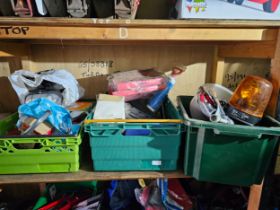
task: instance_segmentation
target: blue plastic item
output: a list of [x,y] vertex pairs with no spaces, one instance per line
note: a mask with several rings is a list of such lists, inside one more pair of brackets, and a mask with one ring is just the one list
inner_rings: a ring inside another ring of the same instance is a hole
[[124,135],[127,136],[149,136],[151,134],[151,130],[147,129],[128,129],[124,131]]
[[164,90],[157,92],[149,101],[147,106],[152,112],[156,112],[160,107],[164,101],[169,92],[173,87],[175,83],[175,79],[173,77],[169,77],[169,82],[168,80],[167,86]]
[[21,123],[21,119],[24,117],[32,117],[36,119],[38,119],[42,117],[46,112],[51,112],[51,114],[47,117],[46,122],[50,123],[53,126],[59,131],[63,134],[72,134],[72,123],[70,113],[66,109],[59,105],[45,98],[38,98],[28,103],[20,105],[18,109],[19,115],[19,120],[17,126],[19,127]]

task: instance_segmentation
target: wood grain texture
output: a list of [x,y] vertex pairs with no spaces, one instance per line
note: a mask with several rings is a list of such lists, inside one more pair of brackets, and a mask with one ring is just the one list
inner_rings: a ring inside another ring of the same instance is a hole
[[278,101],[279,90],[280,86],[280,31],[279,29],[277,41],[276,48],[275,52],[274,57],[271,62],[271,68],[270,73],[271,81],[273,85],[273,91],[270,102],[268,108],[268,113],[273,116],[275,115]]
[[81,169],[79,172],[67,173],[61,173],[39,174],[33,174],[11,175],[0,175],[0,184],[8,184],[31,183],[43,183],[66,182],[87,181],[98,180],[120,180],[137,179],[141,178],[145,179],[166,178],[190,178],[186,176],[181,171],[169,172],[141,172],[137,171],[119,172],[94,172]]
[[254,185],[250,187],[250,191],[248,205],[247,210],[259,210],[260,203],[262,191],[263,184],[259,185]]
[[227,43],[219,45],[219,56],[222,57],[226,57],[247,58],[273,58],[274,56],[275,48],[275,44],[274,40],[269,42],[262,42],[260,43],[256,42],[236,43],[230,43],[232,44]]
[[222,84],[223,80],[224,72],[224,68],[225,62],[224,57],[219,56],[219,48],[216,46],[214,51],[213,60],[212,78],[212,81],[213,83]]
[[270,59],[266,59],[246,58],[231,58],[227,57],[229,58],[225,58],[224,72],[222,86],[223,84],[226,88],[227,87],[233,91],[237,88],[238,85],[241,81],[247,75],[257,75],[263,77],[268,78],[270,71]]
[[23,56],[27,56],[29,53],[29,46],[27,44],[19,43],[9,43],[1,42],[0,45],[0,57],[6,57]]
[[186,20],[135,20],[113,19],[105,19],[83,18],[52,18],[42,17],[44,18],[36,17],[29,18],[7,17],[0,17],[0,24],[7,25],[16,25],[14,24],[23,25],[40,25],[63,26],[101,26],[105,27],[110,26],[125,26],[130,25],[134,27],[163,27],[167,28],[174,27],[172,28],[189,27],[198,27],[196,28],[206,27],[215,28],[220,27],[227,28],[225,27],[248,28],[254,28],[267,27],[265,28],[280,27],[280,21],[266,20],[221,20],[211,19],[202,20],[198,19]]
[[246,29],[240,28],[230,28],[226,29],[220,28],[156,28],[158,27],[148,28],[132,27],[128,25],[124,27],[88,27],[80,26],[76,27],[72,26],[21,26],[15,25],[11,26],[16,28],[23,27],[29,30],[25,34],[21,33],[6,32],[4,25],[0,25],[0,39],[43,39],[74,40],[106,40],[113,41],[111,40],[126,41],[144,41],[153,40],[154,42],[159,41],[188,41],[186,40],[195,41],[262,41],[275,40],[277,30],[273,29],[255,28]]
[[31,45],[31,55],[28,67],[25,62],[22,67],[35,71],[50,69],[66,69],[72,73],[78,80],[81,86],[86,89],[85,98],[96,98],[96,94],[108,91],[108,86],[107,75],[117,71],[126,71],[136,69],[154,68],[159,71],[168,73],[175,66],[179,66],[185,70],[183,74],[176,77],[176,83],[170,94],[171,99],[175,102],[177,95],[192,95],[196,93],[198,87],[206,82],[207,76],[211,72],[212,62],[213,46],[199,44],[193,45],[169,45],[166,42],[165,46],[154,44],[148,45],[97,45],[49,45],[37,44]]

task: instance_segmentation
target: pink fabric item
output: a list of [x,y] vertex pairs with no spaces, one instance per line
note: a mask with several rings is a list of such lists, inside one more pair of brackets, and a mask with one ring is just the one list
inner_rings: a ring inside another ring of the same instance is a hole
[[124,96],[126,101],[129,101],[144,97],[150,94],[163,89],[166,87],[166,78],[163,74],[152,69],[145,70],[133,70],[125,72],[119,72],[112,74],[109,78],[109,93],[113,95]]
[[154,87],[155,86],[160,86],[160,85],[165,83],[165,81],[163,77],[159,77],[157,78],[156,78],[144,80],[133,81],[121,82],[116,85],[116,89],[120,91],[123,90],[139,90],[150,87],[150,86]]
[[[151,197],[156,195],[152,194],[157,192],[153,190],[155,186],[150,185],[152,186],[148,186],[141,189],[136,189],[136,198],[140,204],[144,207],[145,207],[145,210],[165,210],[164,206],[163,205],[161,199],[161,197],[159,194],[158,196],[160,199],[161,200],[153,200],[152,204],[151,201]],[[156,202],[158,203],[153,203]],[[159,190],[158,192],[160,192]]]
[[116,91],[112,92],[112,95],[120,96],[124,96],[125,97],[125,101],[129,101],[134,100],[138,98],[143,98],[156,91],[158,91],[164,89],[164,86],[146,86],[148,87],[144,87],[139,90],[126,90]]
[[178,179],[169,179],[168,181],[168,185],[169,197],[176,202],[181,206],[184,207],[184,210],[191,210],[193,207],[192,201],[186,193]]

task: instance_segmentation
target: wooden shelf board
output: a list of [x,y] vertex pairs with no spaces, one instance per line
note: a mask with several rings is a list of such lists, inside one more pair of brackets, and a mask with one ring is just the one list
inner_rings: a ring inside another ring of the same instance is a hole
[[65,182],[87,181],[96,180],[114,180],[112,179],[118,180],[137,179],[142,178],[146,179],[155,178],[189,178],[184,175],[182,171],[166,172],[144,172],[140,171],[118,172],[96,172],[84,170],[79,170],[81,171],[70,173],[60,173],[38,174],[30,174],[8,175],[0,175],[0,184],[9,184],[32,183],[42,183]]
[[[242,21],[232,21],[184,20],[119,20],[97,19],[45,18],[0,18],[0,39],[46,40],[83,40],[106,41],[151,41],[155,42],[162,41],[265,41],[276,40],[277,34],[276,26],[280,26],[279,21],[262,22],[262,25],[257,21],[247,21],[252,24]],[[227,28],[222,28],[223,24],[227,25]]]
[[228,20],[206,19],[198,19],[176,20],[158,20],[138,19],[134,20],[124,19],[107,19],[85,18],[65,18],[43,17],[24,18],[14,17],[0,17],[0,25],[29,25],[62,26],[102,26],[106,27],[111,26],[126,26],[130,25],[132,27],[151,27],[176,28],[186,27],[203,28],[222,28],[226,27],[247,28],[261,28],[265,27],[267,28],[280,27],[280,21],[276,20]]

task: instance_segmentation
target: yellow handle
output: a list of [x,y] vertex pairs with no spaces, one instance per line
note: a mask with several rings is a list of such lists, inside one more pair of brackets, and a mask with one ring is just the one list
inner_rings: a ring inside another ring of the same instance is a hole
[[178,119],[93,119],[89,120],[85,120],[84,124],[95,123],[122,123],[120,122],[127,123],[178,123],[178,124],[182,123],[182,120]]

